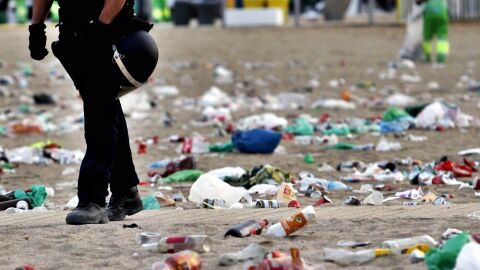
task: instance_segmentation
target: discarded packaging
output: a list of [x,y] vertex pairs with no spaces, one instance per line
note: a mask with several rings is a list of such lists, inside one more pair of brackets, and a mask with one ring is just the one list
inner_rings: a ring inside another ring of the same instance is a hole
[[142,246],[147,249],[157,252],[164,253],[173,253],[178,252],[184,250],[191,250],[202,253],[210,251],[210,238],[206,235],[190,235],[186,236],[172,236],[161,238],[158,242],[149,244],[143,244]]
[[185,250],[186,251],[179,252],[167,258],[163,261],[154,263],[151,268],[153,270],[180,270],[178,269],[187,270],[202,270],[202,259],[199,254],[193,251]]
[[316,215],[313,206],[308,206],[301,211],[290,217],[270,226],[267,230],[266,235],[276,237],[278,238],[285,237],[304,227],[309,223],[316,223]]

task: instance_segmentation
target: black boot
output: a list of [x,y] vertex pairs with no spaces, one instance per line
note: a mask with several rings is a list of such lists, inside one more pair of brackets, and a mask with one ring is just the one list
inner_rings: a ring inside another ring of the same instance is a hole
[[125,219],[125,216],[133,215],[143,210],[143,204],[138,192],[137,186],[131,188],[127,193],[123,194],[118,194],[112,193],[107,209],[107,214],[110,221],[120,221]]
[[68,213],[66,219],[66,223],[71,225],[94,224],[101,224],[108,223],[108,218],[105,207],[102,207],[92,202],[80,202],[76,208],[72,212]]

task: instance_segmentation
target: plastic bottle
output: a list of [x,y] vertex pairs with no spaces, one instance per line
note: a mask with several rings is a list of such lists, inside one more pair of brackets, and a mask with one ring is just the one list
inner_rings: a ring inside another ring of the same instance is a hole
[[241,238],[250,236],[251,235],[257,235],[261,234],[262,229],[266,227],[268,225],[268,221],[266,220],[262,220],[258,221],[254,220],[248,220],[230,229],[225,233],[225,237],[230,236]]
[[431,236],[427,235],[423,235],[421,236],[417,236],[415,237],[398,239],[388,240],[381,243],[381,248],[387,248],[398,254],[402,253],[402,251],[407,249],[413,246],[421,244],[426,244],[431,248],[435,247],[438,244]]
[[137,235],[137,243],[141,245],[148,244],[158,243],[161,239],[161,237],[160,233],[152,232],[143,232]]
[[173,253],[184,250],[191,250],[202,253],[210,251],[210,238],[206,235],[191,235],[187,236],[171,236],[162,238],[156,243],[148,244],[144,244],[143,247],[157,252],[166,253]]
[[308,206],[301,211],[292,216],[277,223],[269,227],[265,235],[267,235],[280,238],[285,237],[302,228],[310,222],[316,222],[316,214],[313,206]]
[[167,258],[161,262],[157,262],[152,265],[152,270],[176,270],[180,269],[185,270],[202,270],[202,260],[200,256],[195,252],[188,250],[186,250],[175,254]]
[[354,169],[361,169],[365,167],[365,164],[361,161],[346,161],[338,164],[336,168],[337,168],[338,171],[343,172],[349,172],[353,170]]
[[371,261],[380,256],[391,254],[391,251],[388,249],[370,249],[357,251],[353,251],[342,249],[323,248],[323,259],[326,261],[331,261],[344,266],[354,265],[358,265],[366,263]]

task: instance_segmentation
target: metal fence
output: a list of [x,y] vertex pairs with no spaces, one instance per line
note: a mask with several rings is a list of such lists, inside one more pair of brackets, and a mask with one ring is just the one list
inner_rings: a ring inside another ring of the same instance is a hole
[[[480,0],[447,0],[448,3],[450,16],[452,20],[480,20]],[[398,19],[403,20],[407,18],[411,11],[415,0],[397,0],[397,15]]]

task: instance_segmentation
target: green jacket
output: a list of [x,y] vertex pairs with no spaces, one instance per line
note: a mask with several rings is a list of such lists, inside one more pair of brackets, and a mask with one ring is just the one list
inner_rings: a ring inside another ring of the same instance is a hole
[[441,17],[447,19],[449,18],[448,9],[447,0],[428,0],[427,2],[426,0],[425,12],[425,16],[428,17]]

